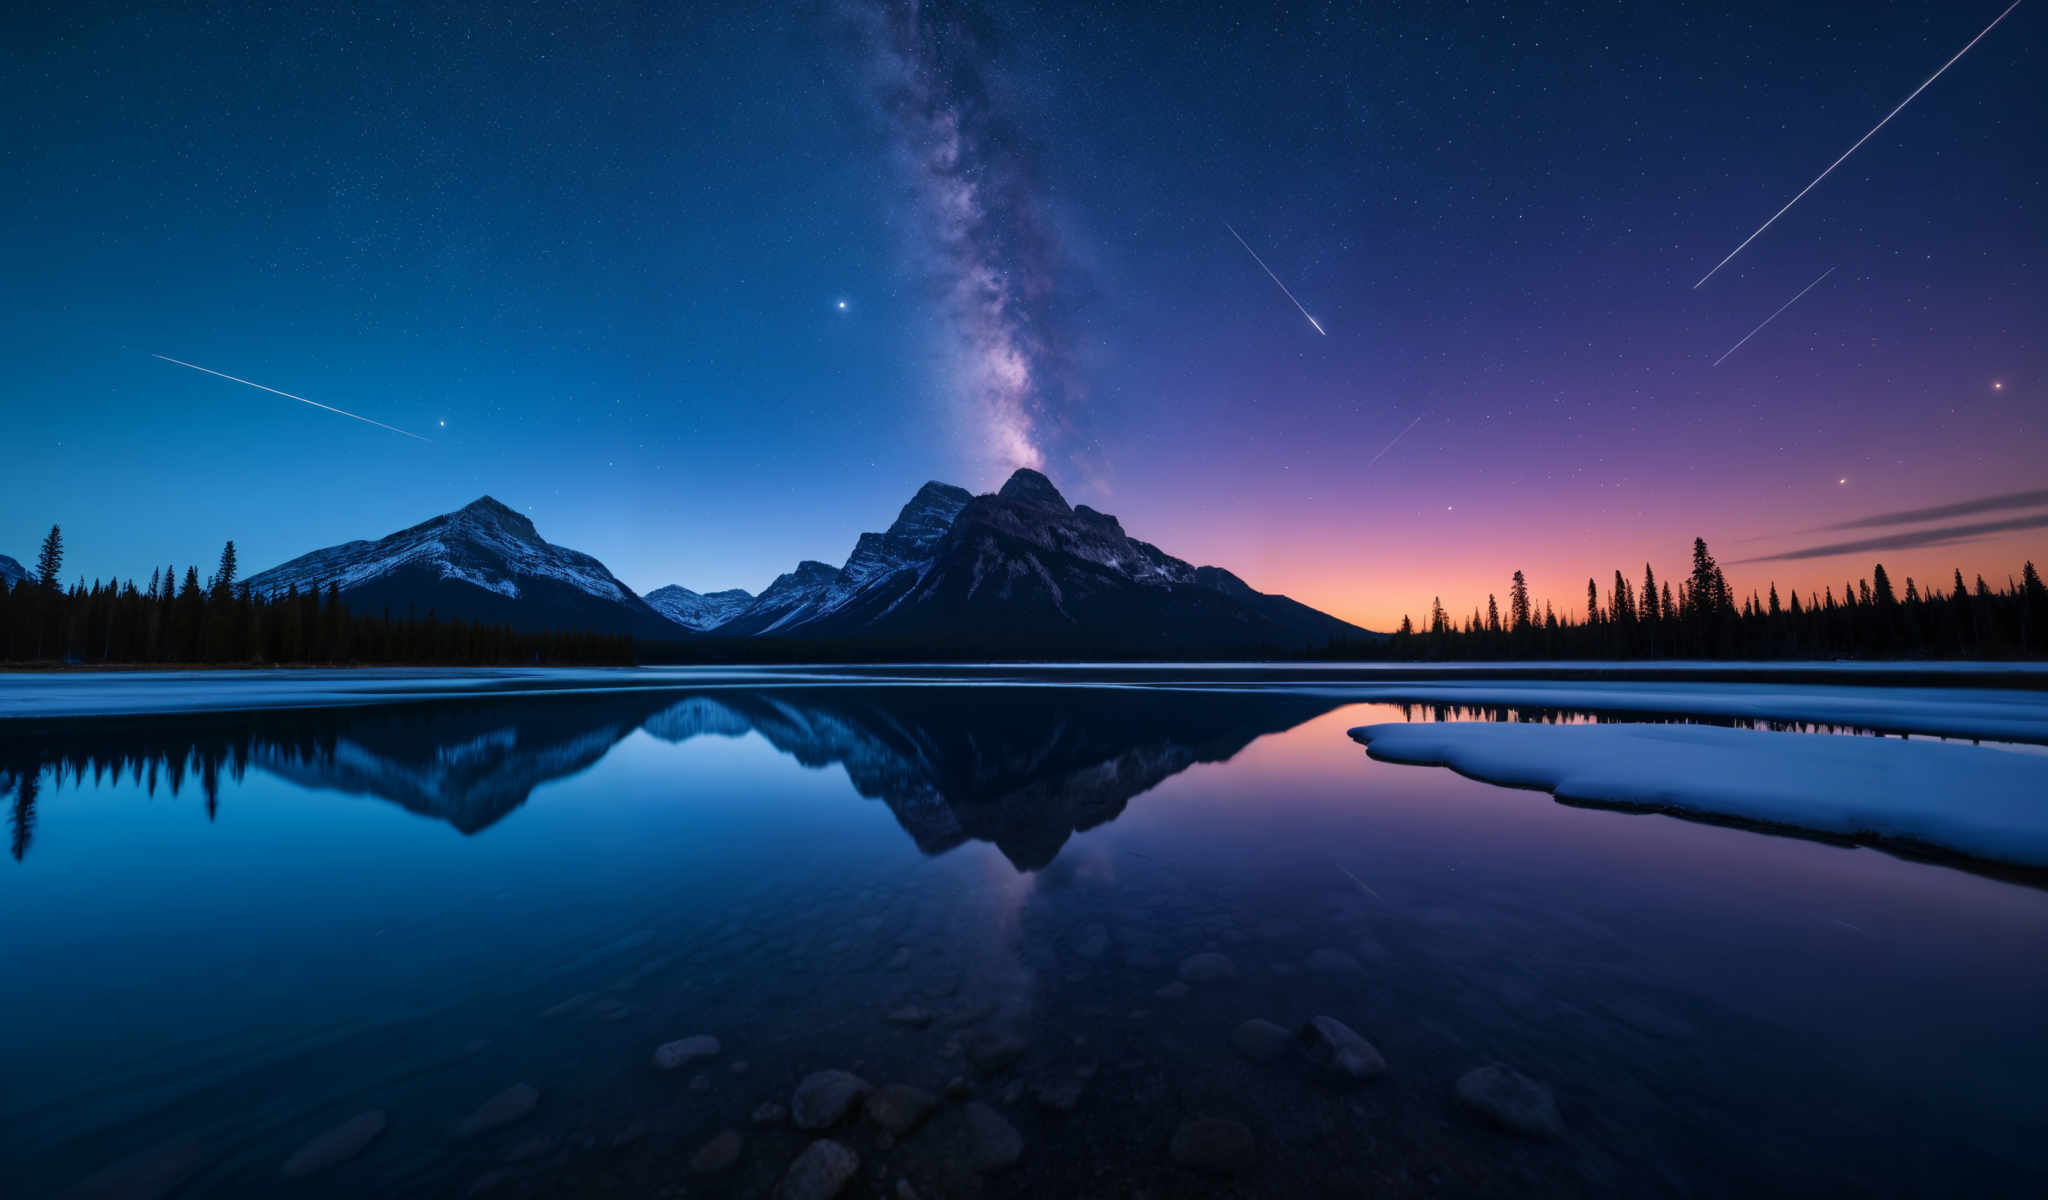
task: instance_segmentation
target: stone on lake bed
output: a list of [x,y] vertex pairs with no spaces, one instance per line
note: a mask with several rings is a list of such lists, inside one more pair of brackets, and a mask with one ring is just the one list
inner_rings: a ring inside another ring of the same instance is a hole
[[1550,1089],[1503,1064],[1496,1063],[1468,1070],[1456,1083],[1457,1096],[1464,1104],[1502,1128],[1534,1138],[1552,1139],[1564,1136],[1564,1125]]
[[788,1111],[781,1103],[769,1101],[756,1106],[751,1118],[756,1125],[776,1125],[788,1120]]
[[775,1190],[776,1200],[829,1200],[839,1194],[859,1171],[860,1156],[852,1149],[836,1141],[822,1139],[812,1143],[792,1162]]
[[1010,1030],[979,1030],[968,1037],[965,1045],[967,1056],[978,1072],[985,1074],[997,1074],[1014,1065],[1026,1052],[1028,1045],[1021,1037]]
[[295,1179],[311,1175],[347,1160],[360,1153],[385,1130],[387,1122],[385,1113],[380,1110],[372,1110],[357,1115],[309,1140],[285,1162],[281,1173],[284,1178]]
[[962,1109],[968,1133],[967,1165],[977,1172],[999,1171],[1015,1165],[1022,1156],[1023,1137],[1003,1115],[985,1102],[971,1101]]
[[1189,993],[1189,985],[1179,980],[1175,980],[1155,990],[1154,995],[1157,999],[1173,1001],[1185,998]]
[[797,1085],[790,1108],[793,1120],[798,1129],[823,1130],[839,1122],[851,1106],[871,1091],[871,1085],[864,1080],[843,1070],[831,1069],[813,1073]]
[[709,1174],[724,1170],[737,1161],[742,1147],[741,1136],[734,1130],[726,1128],[701,1146],[693,1155],[690,1161],[690,1170],[697,1174]]
[[1297,1035],[1311,1060],[1339,1079],[1358,1082],[1374,1079],[1385,1073],[1387,1065],[1383,1057],[1373,1045],[1341,1022],[1329,1016],[1315,1016],[1305,1023]]
[[663,1044],[654,1051],[653,1062],[656,1067],[663,1070],[676,1070],[700,1059],[713,1057],[721,1053],[721,1044],[717,1038],[709,1035],[694,1035]]
[[1263,1063],[1275,1061],[1288,1051],[1294,1040],[1294,1035],[1285,1028],[1273,1022],[1259,1018],[1254,1018],[1241,1023],[1231,1034],[1232,1045],[1244,1056],[1254,1061]]
[[1323,948],[1312,952],[1307,959],[1305,964],[1310,973],[1354,983],[1362,982],[1367,971],[1359,958],[1347,951],[1331,948]]
[[922,1089],[907,1084],[889,1084],[870,1092],[865,1097],[864,1108],[867,1117],[890,1134],[899,1137],[915,1128],[937,1107],[938,1099]]
[[1225,981],[1235,979],[1237,974],[1235,966],[1231,959],[1220,953],[1211,951],[1194,954],[1186,958],[1180,963],[1177,973],[1179,979],[1187,984]]
[[1078,1106],[1086,1088],[1086,1078],[1076,1075],[1040,1081],[1032,1086],[1033,1096],[1042,1108],[1056,1112],[1073,1112]]
[[530,1114],[537,1105],[540,1092],[530,1084],[522,1082],[513,1085],[496,1094],[456,1125],[455,1130],[458,1137],[469,1137],[511,1124]]
[[884,1018],[888,1023],[912,1028],[922,1029],[930,1025],[935,1017],[929,1010],[913,1005],[904,1005],[890,1010]]
[[1224,1118],[1198,1118],[1183,1122],[1174,1132],[1169,1147],[1171,1158],[1180,1166],[1204,1172],[1223,1174],[1242,1170],[1251,1165],[1255,1156],[1255,1141],[1249,1129],[1240,1122]]

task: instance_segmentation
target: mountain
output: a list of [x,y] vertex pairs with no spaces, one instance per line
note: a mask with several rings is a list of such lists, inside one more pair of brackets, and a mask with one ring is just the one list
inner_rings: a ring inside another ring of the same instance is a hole
[[753,636],[801,632],[860,597],[870,600],[896,593],[911,584],[972,496],[965,489],[933,481],[926,483],[902,509],[888,531],[862,533],[844,566],[836,569],[824,563],[806,560],[793,572],[781,576],[746,608],[716,630],[720,636]]
[[586,554],[546,542],[529,519],[487,495],[462,508],[375,541],[356,541],[318,550],[247,578],[250,588],[269,595],[295,587],[301,592],[338,585],[343,599],[357,612],[389,611],[502,624],[526,631],[571,630],[632,635],[648,641],[679,640],[689,634],[618,581],[600,561]]
[[646,594],[643,599],[658,612],[672,621],[692,630],[703,631],[728,622],[756,599],[742,588],[702,594],[677,585],[668,585]]
[[864,642],[883,648],[993,653],[1178,654],[1304,650],[1379,636],[1280,595],[1260,593],[1221,567],[1192,565],[1126,533],[1114,516],[1069,504],[1046,476],[1026,468],[1015,472],[998,492],[977,497],[939,482],[925,485],[884,534],[864,534],[843,568],[810,561],[781,578],[732,621],[714,628],[717,635]]
[[10,556],[0,555],[0,582],[10,588],[34,581],[35,576]]

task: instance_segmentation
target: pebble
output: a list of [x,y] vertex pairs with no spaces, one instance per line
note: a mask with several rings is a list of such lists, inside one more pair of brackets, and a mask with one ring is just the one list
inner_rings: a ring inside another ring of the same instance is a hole
[[1180,964],[1177,971],[1178,978],[1186,984],[1234,980],[1237,973],[1234,964],[1226,955],[1211,951],[1194,954],[1184,959]]
[[1385,1073],[1387,1064],[1377,1048],[1340,1021],[1328,1016],[1315,1016],[1302,1026],[1298,1036],[1310,1059],[1337,1078],[1360,1082],[1376,1078]]
[[899,1137],[911,1131],[924,1121],[937,1106],[937,1098],[922,1089],[907,1084],[889,1084],[868,1093],[863,1106],[867,1117],[891,1135]]
[[386,1114],[380,1110],[372,1110],[357,1115],[309,1140],[286,1161],[282,1169],[283,1178],[294,1179],[311,1175],[350,1159],[362,1151],[383,1132],[387,1125]]
[[839,1194],[858,1172],[861,1160],[854,1150],[836,1141],[822,1139],[812,1143],[791,1163],[775,1191],[776,1200],[829,1200]]
[[1304,965],[1311,973],[1351,983],[1363,983],[1366,974],[1364,964],[1354,955],[1341,949],[1323,948],[1310,953]]
[[1169,1149],[1173,1161],[1180,1166],[1209,1173],[1232,1173],[1250,1166],[1255,1156],[1255,1142],[1250,1130],[1239,1121],[1214,1117],[1192,1119],[1181,1123],[1172,1136]]
[[1261,1018],[1253,1018],[1242,1023],[1232,1032],[1231,1041],[1236,1050],[1253,1061],[1264,1063],[1275,1061],[1286,1053],[1294,1039],[1294,1035],[1278,1024]]
[[823,1130],[839,1122],[851,1106],[871,1090],[871,1086],[864,1080],[843,1070],[832,1069],[817,1072],[805,1078],[797,1087],[790,1108],[794,1123],[798,1128],[808,1130]]
[[726,1128],[701,1146],[693,1155],[690,1161],[690,1170],[697,1174],[709,1174],[724,1170],[737,1161],[742,1147],[742,1139],[738,1132]]
[[752,1122],[757,1125],[776,1125],[788,1120],[788,1111],[782,1104],[768,1100],[757,1106],[752,1114]]
[[1503,1064],[1495,1063],[1469,1070],[1457,1081],[1456,1094],[1463,1103],[1502,1128],[1534,1138],[1547,1139],[1562,1137],[1566,1130],[1550,1089]]
[[973,1083],[964,1076],[956,1076],[948,1081],[944,1090],[947,1098],[958,1101],[967,1099],[972,1097],[974,1093]]
[[711,1080],[709,1075],[704,1073],[698,1073],[691,1078],[688,1085],[689,1090],[696,1091],[707,1091],[711,1086]]
[[1023,1149],[1023,1138],[1013,1125],[994,1108],[979,1100],[964,1105],[963,1111],[969,1136],[967,1163],[976,1172],[998,1171],[1013,1166],[1020,1160]]
[[496,1094],[454,1127],[458,1137],[474,1136],[515,1122],[530,1114],[537,1105],[540,1092],[530,1084],[522,1082],[513,1085]]
[[718,1055],[722,1048],[718,1039],[708,1035],[695,1035],[663,1044],[654,1051],[653,1062],[656,1067],[663,1070],[675,1070],[701,1059]]
[[885,1020],[889,1023],[906,1027],[920,1029],[927,1027],[933,1022],[934,1016],[930,1011],[914,1005],[907,1005],[893,1009],[885,1016]]
[[1175,1001],[1185,998],[1189,993],[1189,986],[1184,982],[1177,980],[1160,987],[1153,993],[1156,999]]
[[1079,1104],[1085,1089],[1085,1079],[1080,1077],[1067,1078],[1041,1081],[1032,1088],[1034,1097],[1040,1106],[1054,1112],[1072,1112]]
[[976,1070],[984,1074],[996,1074],[1011,1067],[1022,1057],[1028,1047],[1021,1037],[1007,1031],[981,1030],[969,1036],[965,1044],[966,1054]]

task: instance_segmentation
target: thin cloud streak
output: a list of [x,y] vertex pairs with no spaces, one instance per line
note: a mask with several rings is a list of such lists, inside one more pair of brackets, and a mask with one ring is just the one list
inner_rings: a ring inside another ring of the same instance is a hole
[[1828,530],[1846,530],[1866,528],[1879,528],[2008,509],[2048,506],[2048,488],[2003,494],[1924,508],[1883,513],[1823,527]]
[[2048,513],[2038,513],[2004,520],[1945,526],[1888,534],[1877,537],[1819,545],[1781,553],[1739,560],[1729,565],[1821,558],[1854,553],[1908,549],[1970,541],[1995,533],[2048,527]]

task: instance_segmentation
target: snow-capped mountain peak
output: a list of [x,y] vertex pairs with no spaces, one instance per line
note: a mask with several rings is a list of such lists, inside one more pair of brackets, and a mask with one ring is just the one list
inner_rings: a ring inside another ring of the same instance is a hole
[[732,589],[702,594],[678,585],[668,585],[648,593],[644,598],[649,605],[668,619],[693,630],[702,631],[712,629],[730,620],[754,601],[755,597],[744,589]]

